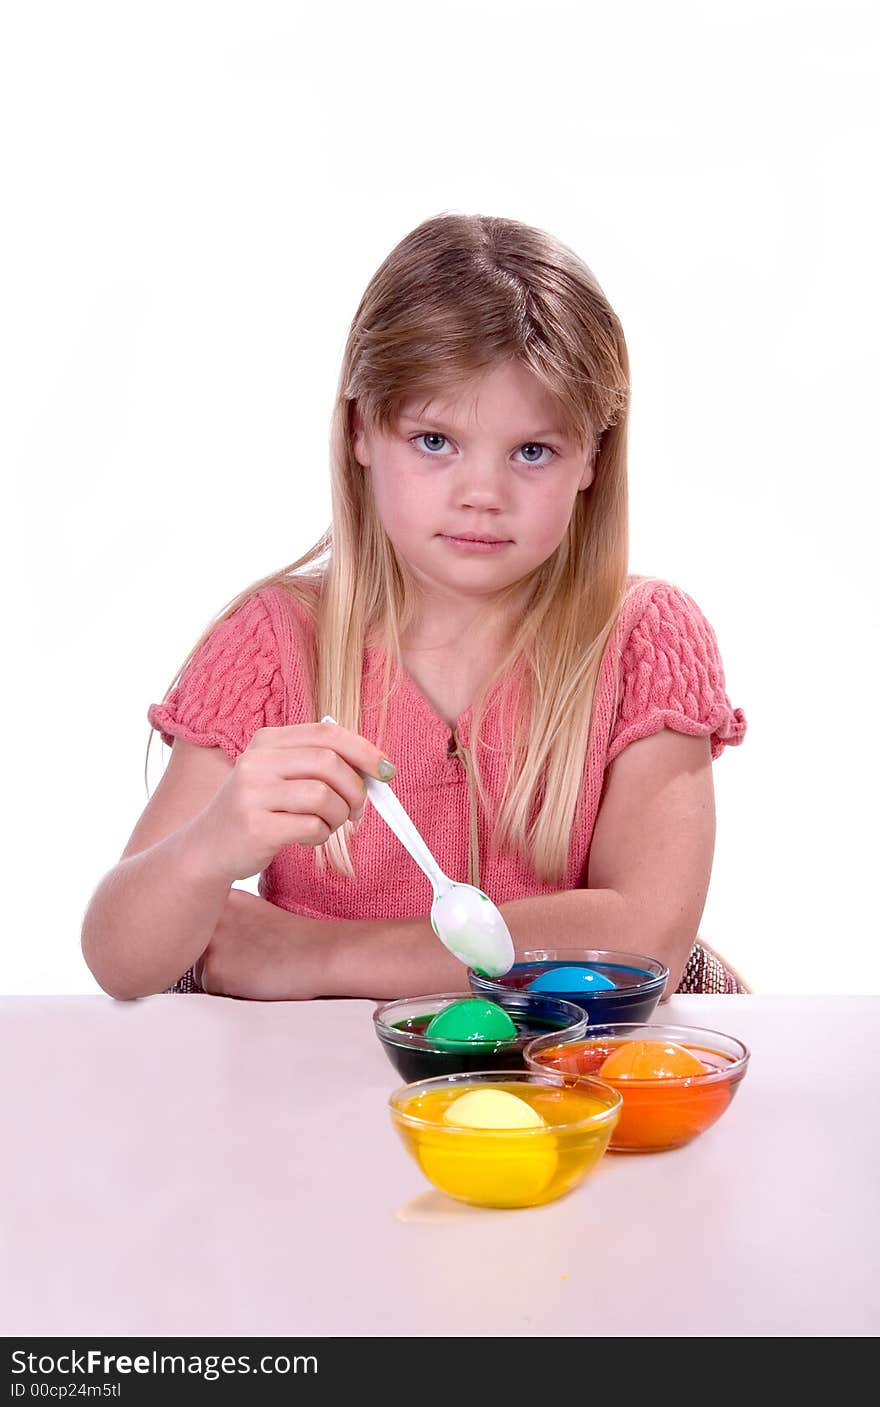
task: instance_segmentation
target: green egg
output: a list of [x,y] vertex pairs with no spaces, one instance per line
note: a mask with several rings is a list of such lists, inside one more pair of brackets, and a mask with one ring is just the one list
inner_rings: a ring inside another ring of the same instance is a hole
[[475,998],[452,1003],[436,1015],[425,1030],[425,1036],[444,1049],[459,1049],[494,1045],[511,1040],[517,1036],[517,1028],[508,1013],[496,1003]]

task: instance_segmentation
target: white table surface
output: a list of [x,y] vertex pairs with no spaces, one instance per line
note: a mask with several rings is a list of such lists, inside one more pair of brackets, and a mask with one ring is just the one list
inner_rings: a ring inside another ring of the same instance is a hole
[[747,1076],[721,1122],[684,1149],[656,1155],[605,1155],[593,1174],[565,1198],[539,1208],[505,1211],[469,1207],[432,1190],[392,1129],[385,1101],[400,1081],[372,1032],[371,1001],[264,1003],[176,993],[122,1003],[103,996],[0,997],[0,1087],[2,1098],[0,1333],[9,1336],[431,1336],[435,1335],[862,1336],[880,1332],[877,1055],[880,997],[676,997],[659,1007],[654,1019],[708,1027],[742,1037],[753,1052]]

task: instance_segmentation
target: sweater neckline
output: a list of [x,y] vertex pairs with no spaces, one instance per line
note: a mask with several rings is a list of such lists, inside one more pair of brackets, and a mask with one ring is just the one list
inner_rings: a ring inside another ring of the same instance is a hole
[[[452,726],[438,714],[415,680],[401,663],[399,668],[400,686],[433,731],[443,736],[447,743],[451,740],[464,748],[468,748],[473,702],[461,713]],[[627,578],[627,594],[633,602],[638,593],[634,589],[648,582],[652,589],[658,578],[630,573]],[[387,656],[382,647],[377,645],[369,651],[384,669]],[[487,703],[487,712],[501,684],[497,683]],[[615,627],[619,634],[623,623],[622,610]],[[613,651],[606,651],[606,664],[610,664]],[[604,679],[604,671],[597,682],[600,690]]]
[[[442,734],[445,739],[453,738],[463,744],[467,743],[473,706],[473,702],[460,714],[453,725],[439,715],[409,672],[401,664],[399,672],[400,687],[416,707],[424,720],[436,732]],[[374,646],[371,651],[383,670],[387,658],[384,650],[379,646]]]

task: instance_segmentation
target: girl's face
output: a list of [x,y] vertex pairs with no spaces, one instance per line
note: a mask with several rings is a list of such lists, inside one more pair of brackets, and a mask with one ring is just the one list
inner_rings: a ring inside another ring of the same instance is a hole
[[[354,452],[359,463],[370,473],[376,510],[391,542],[430,596],[486,598],[527,575],[550,557],[565,535],[577,493],[588,488],[595,474],[586,453],[559,433],[552,399],[528,369],[510,362],[466,389],[455,401],[431,402],[425,415],[418,416],[416,401],[405,402],[395,431],[369,435],[355,414]],[[461,548],[453,539],[462,533],[503,540],[504,545],[489,553]]]

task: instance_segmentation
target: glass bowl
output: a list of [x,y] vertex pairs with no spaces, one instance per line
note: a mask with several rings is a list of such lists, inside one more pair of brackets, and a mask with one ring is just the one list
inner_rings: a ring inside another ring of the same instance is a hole
[[499,1002],[500,994],[524,990],[535,979],[564,968],[588,969],[613,982],[613,989],[573,991],[562,983],[561,990],[548,993],[580,1006],[587,1014],[590,1027],[609,1022],[637,1022],[649,1020],[663,994],[669,970],[663,963],[643,955],[607,950],[562,948],[526,951],[506,975],[498,978],[489,978],[469,969],[468,978],[473,993]]
[[[523,1056],[528,1067],[536,1072],[553,1073],[576,1086],[580,1079],[600,1078],[621,1093],[623,1106],[609,1146],[612,1152],[656,1152],[684,1146],[716,1123],[729,1106],[745,1074],[751,1053],[741,1040],[729,1035],[704,1028],[642,1023],[614,1023],[590,1028],[585,1038],[538,1037],[527,1045]],[[606,1058],[623,1044],[635,1041],[671,1043],[685,1048],[707,1067],[706,1073],[667,1078],[637,1079],[598,1074]]]
[[[608,1084],[592,1077],[569,1084],[548,1072],[492,1070],[454,1074],[411,1083],[396,1089],[388,1101],[392,1121],[406,1148],[433,1187],[458,1200],[485,1207],[510,1208],[541,1205],[570,1191],[593,1169],[605,1151],[622,1106],[621,1095]],[[488,1088],[505,1092],[525,1101],[545,1122],[537,1127],[499,1128],[460,1127],[444,1120],[444,1112],[463,1094]]]
[[425,1029],[434,1016],[454,1002],[473,999],[473,992],[443,993],[398,999],[381,1004],[373,1012],[374,1029],[389,1059],[403,1080],[410,1082],[440,1075],[496,1068],[524,1069],[523,1051],[526,1044],[543,1034],[584,1034],[588,1017],[580,1007],[570,1002],[536,993],[505,992],[491,998],[509,1014],[517,1029],[517,1037],[501,1042],[475,1042],[455,1049],[436,1043],[425,1035]]

